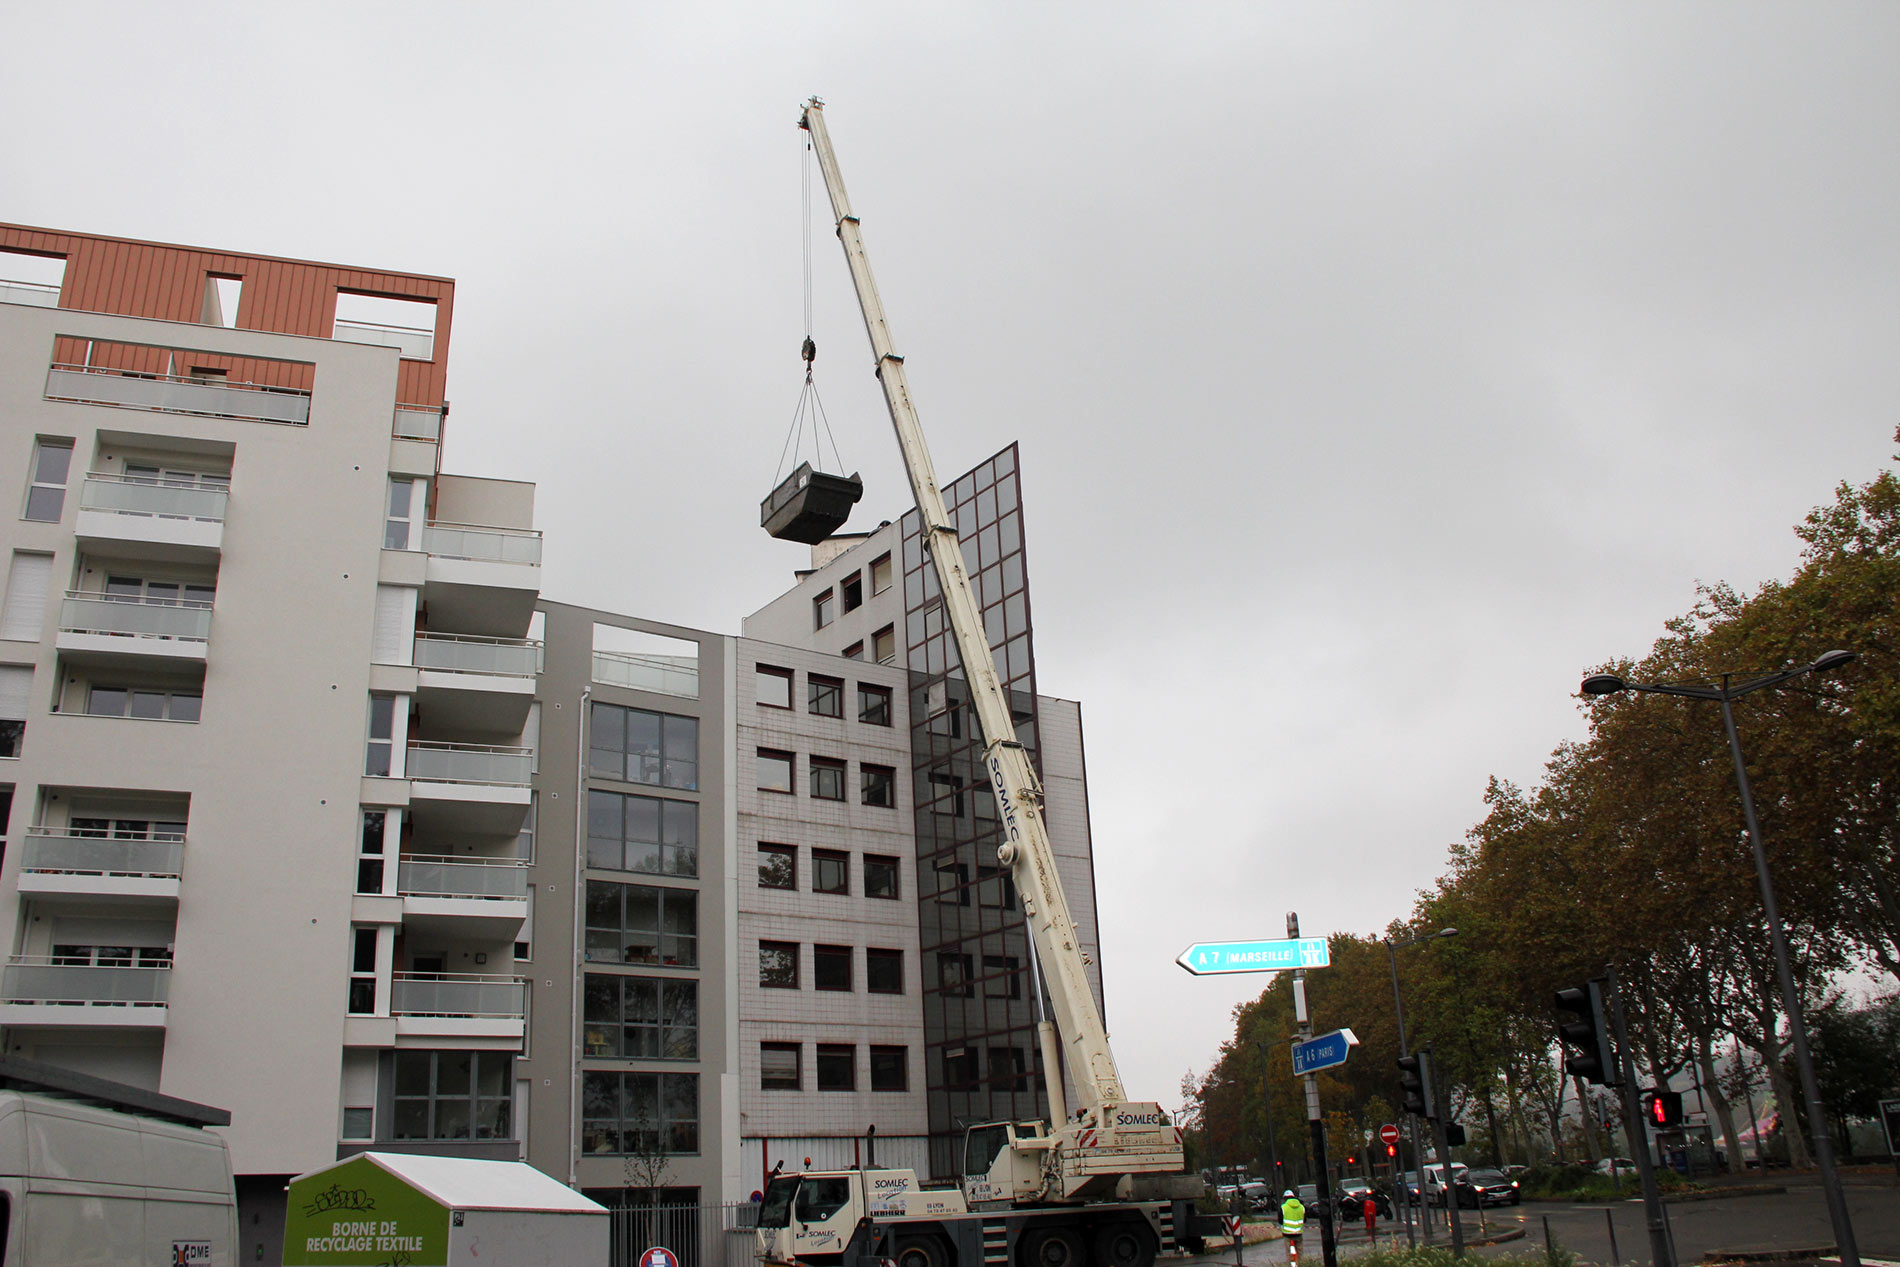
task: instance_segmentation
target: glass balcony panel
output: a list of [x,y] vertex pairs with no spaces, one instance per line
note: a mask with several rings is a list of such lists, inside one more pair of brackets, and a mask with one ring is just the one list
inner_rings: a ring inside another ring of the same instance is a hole
[[426,552],[443,558],[499,562],[537,566],[541,563],[542,539],[538,532],[433,523],[424,528],[423,545]]
[[308,425],[310,394],[301,391],[266,388],[250,384],[216,382],[170,375],[138,375],[80,367],[55,365],[48,373],[47,398],[98,404],[147,408],[162,411]]
[[592,679],[598,683],[695,699],[699,697],[699,678],[696,657],[647,656],[597,651],[593,653]]
[[440,440],[441,410],[431,407],[416,407],[400,405],[395,408],[393,433],[397,437],[435,442]]
[[147,480],[133,481],[116,476],[89,475],[83,483],[81,504],[83,509],[138,516],[190,519],[221,522],[225,519],[228,491],[221,487],[168,485]]
[[533,677],[540,669],[541,644],[533,641],[488,639],[434,635],[419,635],[415,641],[414,662],[418,668],[445,671]]
[[334,321],[333,338],[337,340],[398,348],[404,358],[427,361],[433,358],[433,332],[425,328],[391,325],[380,323],[338,319]]
[[522,1018],[525,1014],[525,983],[519,978],[481,975],[396,973],[392,982],[391,1015],[411,1016]]
[[65,632],[100,634],[199,642],[208,640],[212,614],[210,606],[132,598],[108,598],[102,595],[69,593],[62,603],[60,629]]
[[527,895],[527,868],[519,862],[481,862],[432,857],[403,858],[399,865],[399,893],[405,896],[498,899],[525,899]]
[[59,286],[4,279],[0,279],[0,303],[10,303],[51,308],[57,308],[60,294]]
[[177,840],[143,840],[72,836],[64,833],[30,832],[25,837],[22,870],[32,872],[176,877],[181,874],[184,842]]
[[18,957],[9,962],[0,978],[0,991],[7,1003],[97,1003],[127,1005],[165,1004],[168,996],[169,967],[115,967],[53,964],[43,958]]
[[428,781],[526,786],[530,783],[533,751],[527,748],[443,743],[422,743],[408,746],[406,773],[409,778]]

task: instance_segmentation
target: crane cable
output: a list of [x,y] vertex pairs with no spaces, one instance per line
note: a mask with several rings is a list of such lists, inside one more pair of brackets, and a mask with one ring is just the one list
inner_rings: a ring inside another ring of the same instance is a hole
[[803,310],[804,335],[800,354],[805,364],[804,381],[773,480],[773,488],[777,487],[784,474],[787,454],[797,459],[807,419],[811,422],[814,467],[822,466],[821,427],[823,439],[829,439],[839,473],[845,468],[813,378],[816,347],[813,334],[812,167],[812,147],[808,136],[804,141],[804,161],[802,166]]

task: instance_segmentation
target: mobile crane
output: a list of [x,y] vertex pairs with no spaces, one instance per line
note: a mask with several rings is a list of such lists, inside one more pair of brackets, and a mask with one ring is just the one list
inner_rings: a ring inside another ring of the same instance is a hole
[[[923,1190],[911,1170],[862,1170],[781,1175],[767,1184],[759,1216],[759,1254],[767,1263],[859,1267],[890,1258],[903,1267],[1148,1267],[1158,1251],[1195,1243],[1220,1225],[1193,1212],[1203,1182],[1184,1173],[1181,1135],[1157,1102],[1127,1100],[1093,993],[1044,822],[1042,791],[1028,754],[1016,736],[1007,697],[996,671],[955,528],[937,481],[917,414],[825,125],[822,102],[813,97],[800,117],[823,177],[934,569],[986,744],[984,759],[1003,837],[996,856],[1012,873],[1055,1019],[1037,1025],[1053,1122],[1004,1122],[968,1127],[959,1188]],[[1064,1102],[1061,1055],[1066,1055],[1078,1102],[1072,1115]]]

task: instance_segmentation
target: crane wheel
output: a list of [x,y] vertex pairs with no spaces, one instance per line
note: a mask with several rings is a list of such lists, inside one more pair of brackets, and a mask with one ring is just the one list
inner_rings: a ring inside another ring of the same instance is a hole
[[933,1238],[925,1237],[902,1240],[896,1245],[894,1259],[897,1267],[947,1267],[947,1257],[943,1245]]
[[1066,1227],[1053,1227],[1033,1233],[1028,1240],[1022,1267],[1086,1267],[1086,1256],[1082,1238],[1075,1229]]
[[1094,1238],[1094,1267],[1153,1267],[1157,1250],[1156,1240],[1150,1228],[1143,1222],[1130,1220],[1109,1224],[1096,1231]]

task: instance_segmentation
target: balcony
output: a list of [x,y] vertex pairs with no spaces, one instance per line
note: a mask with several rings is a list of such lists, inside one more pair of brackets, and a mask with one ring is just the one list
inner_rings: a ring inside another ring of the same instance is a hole
[[451,1038],[521,1038],[525,1032],[526,982],[518,977],[495,975],[397,972],[393,974],[390,1013],[396,1021],[396,1037]]
[[46,399],[125,408],[136,408],[175,413],[302,425],[309,424],[310,393],[302,390],[167,374],[150,374],[57,363],[50,368],[45,391]]
[[83,836],[34,828],[25,833],[18,886],[22,894],[52,894],[84,897],[110,903],[154,900],[175,903],[178,897],[185,841],[177,839],[132,839]]
[[497,839],[519,833],[530,799],[529,787],[533,763],[532,748],[460,743],[422,742],[407,746],[405,776],[410,782],[410,805],[419,829],[438,839]]
[[122,666],[156,663],[204,665],[213,611],[208,603],[173,600],[153,600],[132,596],[108,596],[95,592],[68,591],[62,603],[57,645],[71,662]]
[[542,541],[540,532],[439,522],[424,527],[421,544],[426,553],[425,596],[434,624],[450,632],[516,638],[526,631],[539,590]]
[[38,956],[15,956],[0,973],[0,1025],[13,1026],[98,1027],[161,1027],[165,1025],[170,970],[168,966],[102,966],[69,964]]
[[597,650],[593,653],[592,680],[598,683],[693,699],[699,697],[699,679],[697,657],[690,656],[641,655]]
[[405,930],[410,933],[439,934],[461,941],[492,942],[514,941],[527,915],[527,863],[518,859],[492,860],[410,855],[398,860],[398,891],[401,897]]
[[333,325],[333,340],[398,348],[403,359],[429,361],[433,359],[434,334],[431,329],[364,321],[336,319]]
[[542,645],[535,641],[427,634],[416,637],[413,660],[418,670],[418,696],[434,732],[455,734],[517,736],[525,726],[535,690],[535,678],[540,666]]
[[439,407],[406,405],[398,404],[394,409],[393,436],[398,439],[416,440],[431,443],[439,443],[442,423],[442,411]]
[[61,286],[51,285],[8,279],[0,279],[0,303],[9,303],[50,308],[58,308]]
[[107,548],[114,556],[131,559],[202,563],[219,557],[229,491],[218,485],[180,484],[97,473],[88,475],[82,485],[76,535],[82,545]]

